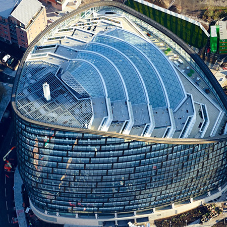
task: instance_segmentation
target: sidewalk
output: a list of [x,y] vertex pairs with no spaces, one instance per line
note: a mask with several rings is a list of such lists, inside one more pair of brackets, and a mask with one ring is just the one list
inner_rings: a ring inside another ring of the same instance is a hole
[[26,217],[25,216],[23,204],[23,200],[21,192],[22,188],[23,187],[21,187],[23,183],[21,177],[19,173],[18,168],[16,168],[14,175],[14,196],[16,212],[18,220],[19,227],[27,227]]
[[6,109],[11,99],[12,88],[13,86],[12,84],[4,83],[3,84],[4,89],[5,87],[6,93],[5,95],[4,93],[2,100],[0,102],[0,123],[1,121],[1,120]]

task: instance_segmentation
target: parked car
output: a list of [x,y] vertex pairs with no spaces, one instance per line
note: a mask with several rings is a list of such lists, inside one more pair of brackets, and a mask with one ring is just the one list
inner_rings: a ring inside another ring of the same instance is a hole
[[182,64],[183,64],[183,61],[180,59],[178,59],[178,62]]
[[173,61],[176,66],[179,67],[180,66],[178,62],[177,61]]
[[11,56],[8,54],[6,55],[2,58],[2,62],[4,63],[8,62],[7,61]]
[[14,58],[12,61],[10,58],[9,62],[10,60],[9,64],[7,61],[7,66],[12,70],[17,70],[18,67],[20,62],[18,59]]
[[57,12],[53,12],[58,16],[60,15],[60,13],[56,11]]
[[11,57],[7,60],[6,64],[7,62],[7,65],[10,65],[8,66],[12,65],[12,64],[15,59],[12,57]]
[[55,21],[51,18],[47,20],[49,21],[47,22],[53,23]]

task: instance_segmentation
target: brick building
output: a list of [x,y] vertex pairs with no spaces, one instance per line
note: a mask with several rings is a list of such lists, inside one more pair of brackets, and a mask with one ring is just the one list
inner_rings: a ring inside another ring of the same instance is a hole
[[44,30],[47,24],[46,13],[45,7],[37,0],[23,0],[19,1],[13,0],[8,0],[6,4],[4,0],[0,0],[1,7],[0,14],[0,38],[4,40],[5,42],[14,43],[18,44],[20,47],[27,48],[34,38],[43,30]]
[[[59,10],[63,10],[67,4],[68,4],[69,0],[40,0],[46,3],[50,4],[55,8]],[[76,2],[78,1],[73,1]]]

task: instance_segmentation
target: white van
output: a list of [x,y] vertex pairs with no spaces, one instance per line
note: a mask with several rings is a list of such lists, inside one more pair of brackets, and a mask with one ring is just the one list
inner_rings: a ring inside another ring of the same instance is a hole
[[176,66],[179,67],[180,66],[178,62],[177,61],[173,61]]
[[8,62],[7,61],[11,56],[8,54],[6,55],[2,58],[2,62],[4,63]]
[[179,57],[178,62],[182,64],[183,64],[183,62]]

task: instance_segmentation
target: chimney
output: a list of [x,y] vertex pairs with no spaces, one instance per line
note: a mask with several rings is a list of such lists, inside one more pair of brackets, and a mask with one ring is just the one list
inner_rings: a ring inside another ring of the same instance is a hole
[[50,101],[51,100],[50,89],[49,85],[46,81],[43,85],[43,90],[44,96],[47,101]]

